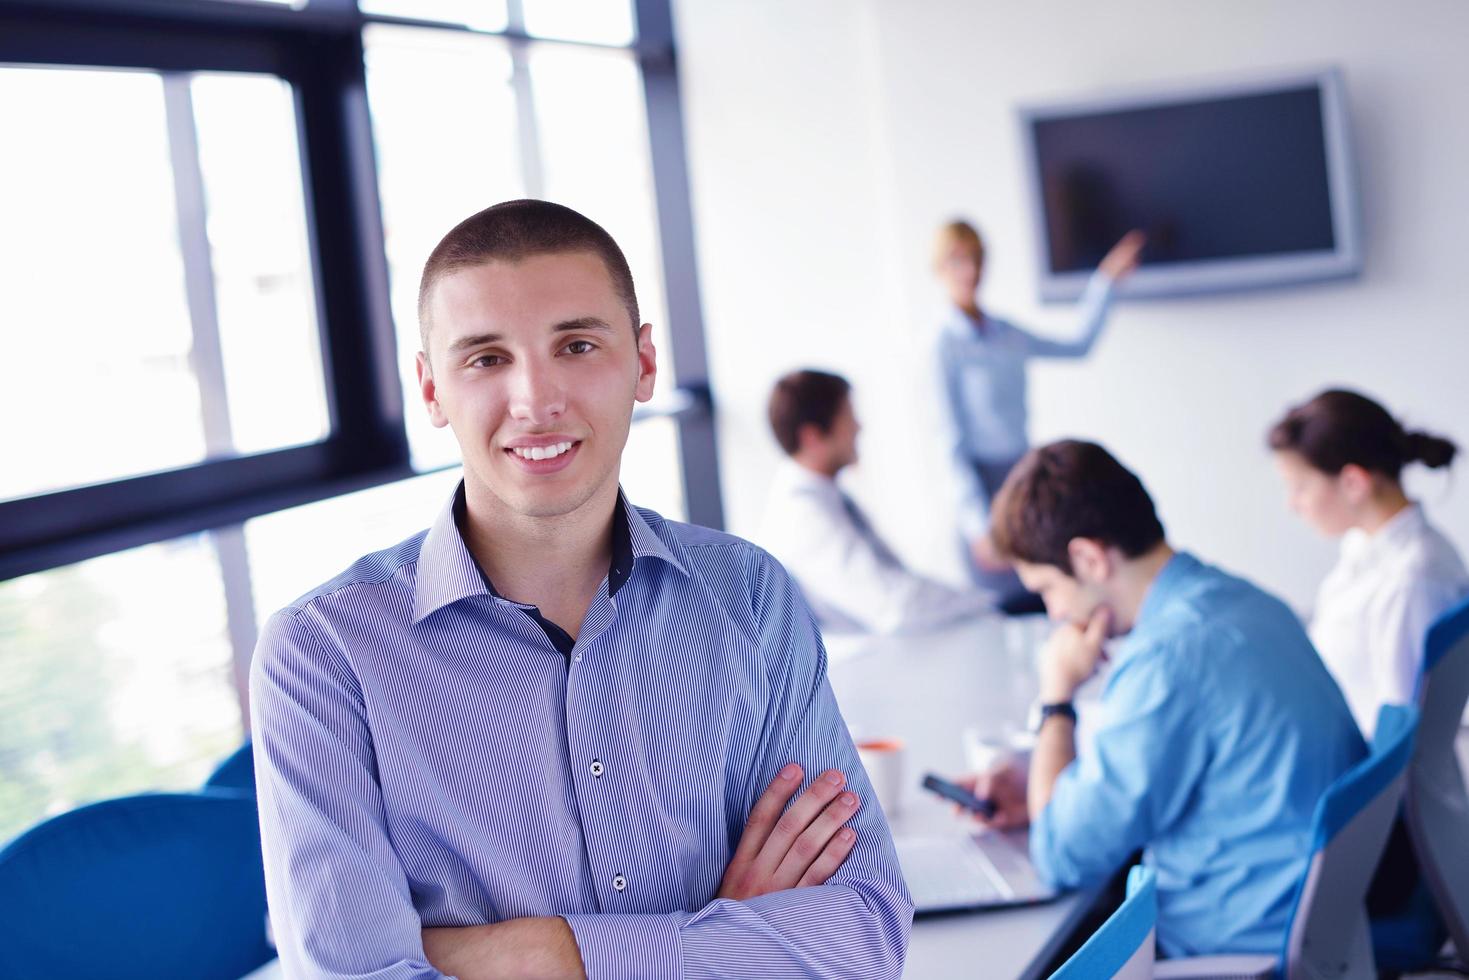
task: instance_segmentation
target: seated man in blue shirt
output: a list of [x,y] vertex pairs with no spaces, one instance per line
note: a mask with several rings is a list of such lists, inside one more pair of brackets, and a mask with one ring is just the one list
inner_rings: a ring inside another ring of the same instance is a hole
[[[1150,498],[1139,480],[1097,444],[1064,440],[1033,450],[1024,457],[996,495],[992,527],[996,544],[1014,562],[1023,584],[1041,596],[1052,619],[1063,623],[1040,653],[1042,720],[1027,777],[1012,768],[970,779],[970,786],[997,801],[996,825],[1017,826],[1029,820],[1032,857],[1041,875],[1061,888],[1104,880],[1140,848],[1158,876],[1158,944],[1165,955],[1280,952],[1308,851],[1312,813],[1328,785],[1367,753],[1345,701],[1292,612],[1269,593],[1169,547]],[[1111,662],[1093,742],[1077,755],[1072,695],[1105,658]],[[1122,638],[1104,654],[1107,638]]]
[[913,913],[886,824],[848,736],[825,675],[826,657],[809,612],[780,565],[749,543],[631,506],[619,493],[619,467],[634,404],[652,396],[657,361],[623,254],[603,229],[570,208],[518,200],[477,213],[452,230],[430,255],[421,280],[419,385],[433,423],[451,427],[464,455],[464,480],[429,530],[371,556],[275,615],[263,631],[252,672],[251,697],[267,887],[275,935],[287,976],[346,978],[899,976]]

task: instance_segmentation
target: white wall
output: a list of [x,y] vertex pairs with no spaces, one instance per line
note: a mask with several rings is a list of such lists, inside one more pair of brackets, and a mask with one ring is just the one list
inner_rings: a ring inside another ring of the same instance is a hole
[[[1267,69],[1338,63],[1345,70],[1366,236],[1365,273],[1355,281],[1252,293],[1124,304],[1094,356],[1081,365],[1037,364],[1032,370],[1032,438],[1081,435],[1102,441],[1138,471],[1153,492],[1174,541],[1276,589],[1299,607],[1307,604],[1334,551],[1287,514],[1262,436],[1282,408],[1330,383],[1360,386],[1414,423],[1469,442],[1469,350],[1465,228],[1469,223],[1469,133],[1462,94],[1469,91],[1469,7],[1458,0],[1245,2],[1056,2],[685,0],[676,8],[699,250],[730,528],[753,534],[776,451],[764,427],[763,399],[774,376],[807,363],[841,370],[858,386],[865,463],[850,484],[914,562],[953,575],[950,499],[934,436],[924,340],[940,301],[927,269],[928,238],[939,221],[958,213],[978,221],[991,247],[983,304],[1041,330],[1068,331],[1068,312],[1036,303],[1031,236],[1013,107],[1024,100]],[[1469,489],[1437,475],[1409,481],[1447,532],[1469,551]]]

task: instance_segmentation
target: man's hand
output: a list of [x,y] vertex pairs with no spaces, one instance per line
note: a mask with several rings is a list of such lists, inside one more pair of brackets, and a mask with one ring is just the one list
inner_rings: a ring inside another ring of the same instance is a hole
[[429,928],[422,931],[423,950],[432,965],[442,973],[464,980],[574,980],[586,978],[579,950],[569,924],[561,917],[526,917],[507,920],[489,925],[455,928]]
[[856,833],[844,825],[857,811],[861,803],[851,792],[843,792],[845,775],[833,769],[822,773],[785,813],[781,813],[801,783],[803,769],[793,762],[780,771],[752,809],[740,841],[724,875],[717,898],[743,900],[781,890],[824,884],[846,859],[855,844]]
[[1127,278],[1139,265],[1140,253],[1146,242],[1147,235],[1140,230],[1135,229],[1130,231],[1112,247],[1102,260],[1098,270],[1115,282],[1119,282]]
[[1104,656],[1103,646],[1111,624],[1111,611],[1105,607],[1098,607],[1084,629],[1074,624],[1067,624],[1056,630],[1044,646],[1040,655],[1040,695],[1042,703],[1057,703],[1071,700],[1075,690],[1093,675]]
[[958,777],[953,781],[981,799],[987,799],[995,805],[994,813],[989,819],[965,807],[955,805],[956,813],[969,816],[984,826],[998,830],[1008,830],[1026,826],[1029,821],[1026,793],[1026,773],[1018,766],[1011,763],[1004,763],[986,772]]

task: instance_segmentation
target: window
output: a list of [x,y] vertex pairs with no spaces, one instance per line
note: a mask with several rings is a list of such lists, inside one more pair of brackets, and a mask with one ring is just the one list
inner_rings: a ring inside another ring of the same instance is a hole
[[508,9],[506,0],[359,0],[359,7],[364,13],[454,24],[482,31],[494,32],[506,30],[508,24]]
[[544,197],[578,209],[603,225],[623,248],[633,272],[644,321],[653,323],[662,374],[671,383],[675,373],[666,317],[645,111],[637,64],[628,53],[550,44],[532,45],[471,33],[371,24],[364,37],[400,373],[413,461],[420,468],[452,464],[460,457],[451,433],[431,427],[421,403],[413,359],[420,346],[416,304],[419,277],[430,250],[455,223],[485,206],[523,196]]
[[511,56],[503,40],[472,34],[374,25],[365,32],[367,79],[377,157],[393,314],[410,447],[414,464],[422,469],[458,461],[459,449],[448,429],[435,429],[429,422],[417,387],[414,357],[420,346],[417,305],[418,278],[430,251],[450,228],[468,215],[499,201],[525,196]]
[[[361,0],[360,13],[346,0],[116,0],[18,7],[0,3],[0,264],[8,286],[0,296],[0,450],[11,463],[0,474],[0,842],[47,815],[108,795],[196,787],[246,733],[248,668],[261,621],[365,554],[407,538],[433,521],[459,478],[453,435],[427,425],[414,376],[417,278],[429,250],[452,224],[485,205],[522,195],[561,199],[602,223],[625,248],[659,351],[661,409],[641,405],[623,457],[622,479],[632,501],[680,519],[692,509],[718,527],[718,495],[698,325],[666,0]],[[672,234],[689,362],[676,380],[659,234]],[[705,463],[687,496],[682,450]],[[655,158],[678,189],[661,195],[653,180]],[[634,46],[634,6],[651,34]]]
[[173,75],[136,71],[0,67],[0,128],[7,141],[0,191],[0,262],[8,285],[0,295],[0,321],[9,325],[0,366],[0,417],[33,421],[0,428],[0,455],[25,464],[0,467],[0,501],[321,439],[328,432],[291,91],[279,78],[245,75]]
[[147,789],[185,789],[199,786],[215,764],[241,743],[243,732],[219,562],[208,535],[194,535],[0,583],[0,777],[0,843],[39,820],[87,802]]
[[632,7],[624,0],[522,0],[525,28],[528,33],[536,37],[621,46],[630,45],[636,37]]

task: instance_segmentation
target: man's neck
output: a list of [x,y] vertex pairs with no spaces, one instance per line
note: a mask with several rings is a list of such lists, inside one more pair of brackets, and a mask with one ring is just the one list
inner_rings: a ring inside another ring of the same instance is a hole
[[1124,559],[1120,566],[1115,583],[1112,589],[1114,597],[1110,603],[1114,617],[1114,632],[1118,635],[1129,632],[1133,629],[1147,596],[1158,576],[1175,554],[1174,550],[1164,541],[1137,558]]
[[806,471],[828,480],[835,480],[836,475],[840,471],[840,467],[833,468],[828,458],[808,453],[798,452],[790,457],[794,463]]
[[466,481],[464,518],[461,530],[467,548],[499,594],[507,599],[537,606],[543,615],[574,636],[612,562],[612,524],[617,502],[617,485],[615,481],[597,492],[573,512],[551,517],[531,517],[513,512],[489,490]]

